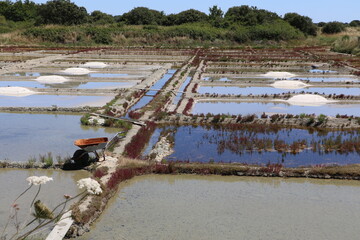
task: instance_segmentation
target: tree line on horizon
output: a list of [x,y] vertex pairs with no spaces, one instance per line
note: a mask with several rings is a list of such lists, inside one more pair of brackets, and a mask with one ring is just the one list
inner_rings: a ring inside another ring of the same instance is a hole
[[320,28],[323,33],[330,34],[341,32],[348,26],[360,27],[360,20],[355,20],[348,24],[337,22],[320,23],[314,24],[311,18],[295,13],[286,13],[283,17],[273,12],[245,5],[231,7],[225,12],[217,6],[210,7],[208,14],[194,9],[187,10],[174,14],[166,14],[162,11],[155,10],[144,7],[137,7],[121,15],[114,16],[100,11],[94,11],[90,13],[83,7],[78,6],[69,0],[51,0],[41,4],[37,4],[29,0],[18,0],[14,2],[10,0],[0,1],[0,33],[14,32],[21,36],[25,37],[25,41],[31,40],[56,44],[62,44],[66,43],[85,45],[99,44],[148,45],[168,44],[174,46],[181,44],[185,46],[195,46],[207,44],[222,46],[243,43],[256,42],[300,40],[310,36],[316,36]]
[[8,0],[0,2],[0,16],[3,16],[2,23],[5,20],[17,22],[31,22],[35,25],[52,24],[64,25],[95,24],[111,24],[120,22],[129,25],[146,25],[169,26],[180,25],[188,23],[206,22],[217,28],[227,28],[235,24],[246,26],[252,26],[269,23],[276,21],[286,21],[292,26],[298,29],[306,35],[311,35],[315,36],[317,32],[317,27],[322,27],[324,33],[335,33],[343,31],[347,25],[354,27],[360,26],[360,20],[353,20],[348,24],[334,21],[326,23],[322,22],[317,24],[313,23],[312,19],[306,16],[302,16],[296,13],[286,13],[283,18],[273,12],[245,5],[230,7],[227,12],[223,12],[218,6],[209,7],[209,14],[193,9],[186,10],[175,14],[170,14],[166,15],[163,11],[159,11],[143,7],[137,7],[128,12],[121,15],[114,16],[97,10],[90,13],[83,7],[78,6],[69,0],[51,0],[43,4],[37,4],[29,0],[18,0],[14,2]]

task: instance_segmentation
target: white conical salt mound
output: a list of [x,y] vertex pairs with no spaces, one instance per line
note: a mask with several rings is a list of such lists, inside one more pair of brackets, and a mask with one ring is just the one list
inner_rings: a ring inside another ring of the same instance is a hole
[[287,100],[287,102],[293,105],[304,106],[320,106],[329,103],[336,102],[332,100],[329,100],[323,97],[318,95],[308,94],[301,94],[292,97]]
[[82,65],[81,66],[81,67],[92,68],[104,68],[108,66],[108,65],[102,62],[88,62]]
[[62,72],[68,75],[86,75],[90,73],[91,71],[85,68],[69,68],[62,71]]
[[69,81],[68,79],[62,76],[53,75],[51,76],[41,76],[35,79],[38,82],[46,84],[52,84],[63,83]]
[[23,87],[0,87],[0,95],[7,96],[13,96],[20,97],[32,95],[37,93],[33,91]]
[[265,74],[261,74],[261,76],[271,78],[281,78],[279,79],[288,78],[294,77],[297,75],[287,72],[278,72],[270,71]]
[[290,80],[281,80],[279,81],[275,81],[271,86],[278,89],[299,89],[304,88],[309,86],[311,86],[300,81]]

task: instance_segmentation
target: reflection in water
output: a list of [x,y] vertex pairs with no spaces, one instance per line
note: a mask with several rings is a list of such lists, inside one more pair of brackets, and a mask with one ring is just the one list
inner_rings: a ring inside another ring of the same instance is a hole
[[112,202],[92,231],[79,239],[176,239],[180,240],[185,239],[284,239],[357,239],[360,205],[358,200],[360,196],[360,183],[356,181],[342,181],[297,179],[225,177],[215,176],[191,176],[151,175],[138,177],[122,185],[116,201]]
[[223,94],[248,95],[252,94],[253,95],[272,94],[293,93],[309,92],[314,93],[327,94],[325,95],[331,94],[360,95],[360,92],[359,88],[343,88],[345,87],[337,88],[330,87],[320,88],[312,87],[299,89],[293,90],[295,89],[279,89],[271,87],[229,87],[213,86],[215,87],[209,86],[203,86],[197,91],[201,94],[209,93],[210,94]]
[[[165,159],[170,160],[174,160],[196,162],[234,162],[265,165],[269,163],[280,163],[287,167],[293,167],[323,164],[332,164],[343,165],[359,163],[360,161],[358,152],[353,152],[341,154],[335,151],[327,153],[320,149],[320,145],[324,142],[330,140],[334,142],[338,141],[343,142],[349,139],[353,141],[358,141],[358,131],[344,132],[339,131],[331,132],[313,132],[302,129],[283,129],[275,131],[268,130],[266,133],[252,131],[221,128],[216,129],[203,127],[182,126],[175,129],[174,141],[174,152]],[[273,151],[275,144],[283,143],[289,145],[297,141],[305,141],[302,143],[311,149],[295,154]],[[262,144],[266,144],[265,149],[272,149],[258,152],[256,148]],[[160,130],[158,128],[153,135],[159,135]],[[313,147],[312,143],[316,143],[316,148]],[[256,130],[255,125],[253,130]]]
[[119,129],[111,128],[105,128],[85,126],[80,125],[80,115],[64,115],[42,114],[26,114],[4,113],[0,113],[0,129],[1,133],[0,142],[0,160],[7,159],[14,161],[26,161],[33,156],[37,157],[40,154],[45,154],[52,151],[54,157],[58,155],[65,157],[73,154],[77,148],[73,144],[74,140],[82,138],[101,137],[112,137]]
[[198,102],[195,106],[192,113],[195,114],[207,113],[218,114],[240,114],[244,115],[251,114],[256,114],[260,116],[264,112],[268,114],[276,113],[285,114],[293,114],[295,115],[303,113],[308,114],[324,114],[330,116],[336,116],[337,114],[344,115],[349,115],[360,116],[360,104],[341,104],[333,103],[320,106],[300,106],[290,105],[286,103],[280,102],[223,102]]

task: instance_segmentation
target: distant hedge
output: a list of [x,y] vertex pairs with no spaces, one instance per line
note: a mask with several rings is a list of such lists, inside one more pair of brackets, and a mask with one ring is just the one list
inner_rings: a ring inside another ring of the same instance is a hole
[[26,30],[23,33],[26,37],[38,39],[45,42],[60,43],[83,43],[108,45],[117,42],[113,39],[121,38],[130,40],[142,38],[148,43],[165,42],[173,38],[184,38],[202,41],[212,41],[221,40],[232,41],[238,43],[242,43],[257,40],[266,40],[283,41],[302,38],[305,35],[284,21],[280,20],[272,23],[268,23],[254,26],[246,26],[236,25],[227,29],[217,28],[205,23],[195,23],[164,27],[160,26],[146,25],[141,28],[137,26],[123,26],[115,24],[111,24],[106,26],[93,26],[89,25],[73,26],[59,26],[37,27],[33,27]]

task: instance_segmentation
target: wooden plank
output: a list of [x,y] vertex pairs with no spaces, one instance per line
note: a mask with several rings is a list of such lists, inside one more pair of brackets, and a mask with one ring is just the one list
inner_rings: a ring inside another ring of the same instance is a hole
[[55,226],[48,236],[47,236],[46,240],[62,240],[65,236],[67,232],[71,226],[74,221],[73,220],[71,217],[71,211],[69,211],[64,214],[63,215],[60,220]]

